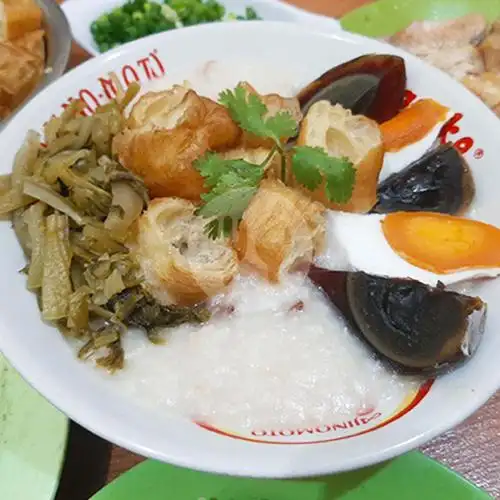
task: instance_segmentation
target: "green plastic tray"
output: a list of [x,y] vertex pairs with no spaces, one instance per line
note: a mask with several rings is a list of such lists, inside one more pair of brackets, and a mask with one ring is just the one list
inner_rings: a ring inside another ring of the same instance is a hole
[[490,20],[494,20],[500,16],[500,0],[379,0],[355,10],[343,17],[340,22],[343,29],[371,37],[382,37],[391,35],[403,29],[413,22],[420,20],[443,20],[458,17],[470,13],[480,13],[484,15]]
[[68,419],[25,382],[0,354],[0,500],[51,500],[54,496],[58,486],[60,474],[65,455],[68,427]]
[[150,460],[139,465],[113,482],[95,496],[92,500],[307,500],[484,500],[492,497],[472,485],[445,467],[417,452],[413,452],[385,464],[374,467],[340,475],[299,481],[295,480],[265,480],[234,478],[207,474],[179,468]]

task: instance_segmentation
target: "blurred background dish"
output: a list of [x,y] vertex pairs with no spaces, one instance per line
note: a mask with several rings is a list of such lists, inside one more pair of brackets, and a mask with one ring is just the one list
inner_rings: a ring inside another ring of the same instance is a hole
[[33,0],[16,1],[12,0],[3,0],[0,5],[0,119],[6,119],[32,92],[36,87],[46,71],[46,32],[42,23],[43,13],[38,4]]
[[[4,127],[16,112],[31,98],[38,92],[57,79],[65,72],[68,62],[71,49],[71,34],[67,20],[59,5],[52,0],[21,1],[15,0],[4,0],[0,6],[3,10],[2,33],[0,40],[1,61],[0,66],[0,130]],[[19,32],[7,29],[12,20],[19,15],[24,19]],[[28,17],[32,17],[30,22],[26,22]]]
[[[280,0],[218,0],[219,4],[223,6],[225,10],[224,19],[234,19],[238,16],[252,20],[253,15],[248,16],[247,8],[251,8],[258,18],[265,20],[293,22],[312,27],[318,30],[328,32],[340,30],[339,22],[335,19],[305,11],[298,7]],[[122,7],[128,3],[130,6],[129,11],[134,10],[139,13],[144,11],[144,1],[120,0],[67,0],[61,5],[70,24],[74,39],[82,47],[92,55],[98,55],[103,51],[92,32],[92,25],[100,18],[115,9]],[[121,20],[116,18],[101,29],[98,28],[100,33],[107,30],[112,31],[119,27]],[[171,9],[163,11],[168,18],[166,24],[174,24]],[[164,3],[160,0],[152,0],[152,3]],[[136,30],[137,26],[130,26],[131,30]],[[161,31],[172,29],[165,26]],[[138,31],[142,33],[144,31],[141,27]],[[141,38],[137,33],[134,38]]]
[[383,37],[390,43],[410,52],[451,75],[479,97],[493,111],[500,116],[500,0],[380,0],[355,10],[340,21],[344,29],[372,37]]
[[56,80],[65,73],[67,66],[71,49],[72,38],[69,24],[63,11],[59,5],[53,0],[37,0],[44,14],[44,25],[47,33],[46,37],[47,43],[47,57],[46,61],[47,67],[51,69],[46,75],[38,90],[40,90]]
[[65,454],[68,425],[68,420],[39,394],[27,384],[0,354],[0,495],[2,499],[37,500],[51,500],[54,496],[58,486],[60,474]]
[[484,15],[489,21],[493,21],[500,16],[500,0],[379,0],[369,2],[365,5],[350,12],[342,17],[340,23],[342,28],[348,31],[372,37],[386,37],[406,28],[414,21],[442,21],[456,18],[473,13]]

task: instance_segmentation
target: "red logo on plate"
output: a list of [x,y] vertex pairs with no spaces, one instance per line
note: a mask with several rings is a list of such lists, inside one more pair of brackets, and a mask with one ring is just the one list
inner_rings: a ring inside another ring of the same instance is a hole
[[[163,78],[166,73],[165,67],[158,55],[158,51],[156,48],[146,56],[124,65],[115,72],[117,78],[121,81],[125,88],[132,83],[137,82],[141,83]],[[83,101],[86,106],[82,113],[88,116],[93,114],[98,106],[105,104],[116,97],[117,93],[116,85],[109,75],[97,78],[98,89],[83,88],[79,91],[76,97],[69,97],[66,102],[62,104],[63,109],[67,108],[70,103],[76,99]]]
[[[458,134],[460,130],[459,122],[462,120],[464,115],[461,113],[455,113],[443,126],[440,131],[438,135],[441,142],[443,144],[454,141],[448,136]],[[467,153],[474,145],[474,140],[470,137],[463,137],[454,142],[454,147],[463,154]]]
[[[459,134],[460,130],[459,122],[465,117],[462,113],[455,113],[442,127],[438,135],[440,141],[443,145],[451,141],[454,146],[460,153],[465,154],[473,148],[475,141],[470,137],[463,137],[456,140],[450,136]],[[403,107],[406,107],[412,104],[418,97],[413,91],[407,89],[404,96]],[[474,152],[474,159],[481,159],[484,155],[483,149],[479,149]]]

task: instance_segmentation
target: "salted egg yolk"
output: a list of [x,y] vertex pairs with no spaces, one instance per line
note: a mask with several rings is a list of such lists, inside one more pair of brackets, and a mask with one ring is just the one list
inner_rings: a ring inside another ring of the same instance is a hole
[[384,235],[388,243],[397,254],[408,262],[420,268],[441,274],[447,274],[466,269],[500,267],[500,229],[485,223],[464,218],[441,214],[422,212],[397,212],[386,215],[382,222]]

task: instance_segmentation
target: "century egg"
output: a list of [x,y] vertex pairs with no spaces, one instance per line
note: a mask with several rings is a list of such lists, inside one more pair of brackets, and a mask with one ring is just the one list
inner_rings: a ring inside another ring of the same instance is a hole
[[398,56],[381,54],[372,54],[359,57],[335,67],[327,71],[300,91],[297,97],[300,103],[302,111],[305,115],[311,105],[320,100],[326,100],[333,104],[341,104],[344,108],[349,109],[355,114],[361,114],[373,119],[380,123],[389,120],[399,112],[403,106],[406,84],[406,71],[404,59]]
[[448,369],[473,356],[482,338],[487,306],[481,299],[446,290],[443,286],[431,287],[414,280],[401,278],[389,278],[371,275],[361,272],[349,272],[331,271],[316,267],[312,267],[309,273],[310,278],[342,313],[349,322],[354,331],[380,355],[406,371],[417,372],[437,372]]
[[431,149],[418,159],[399,172],[392,174],[379,185],[377,192],[377,203],[372,212],[381,213],[387,213],[399,211],[422,211],[444,213],[454,215],[465,212],[469,207],[475,195],[475,184],[469,165],[460,153],[450,142]]

